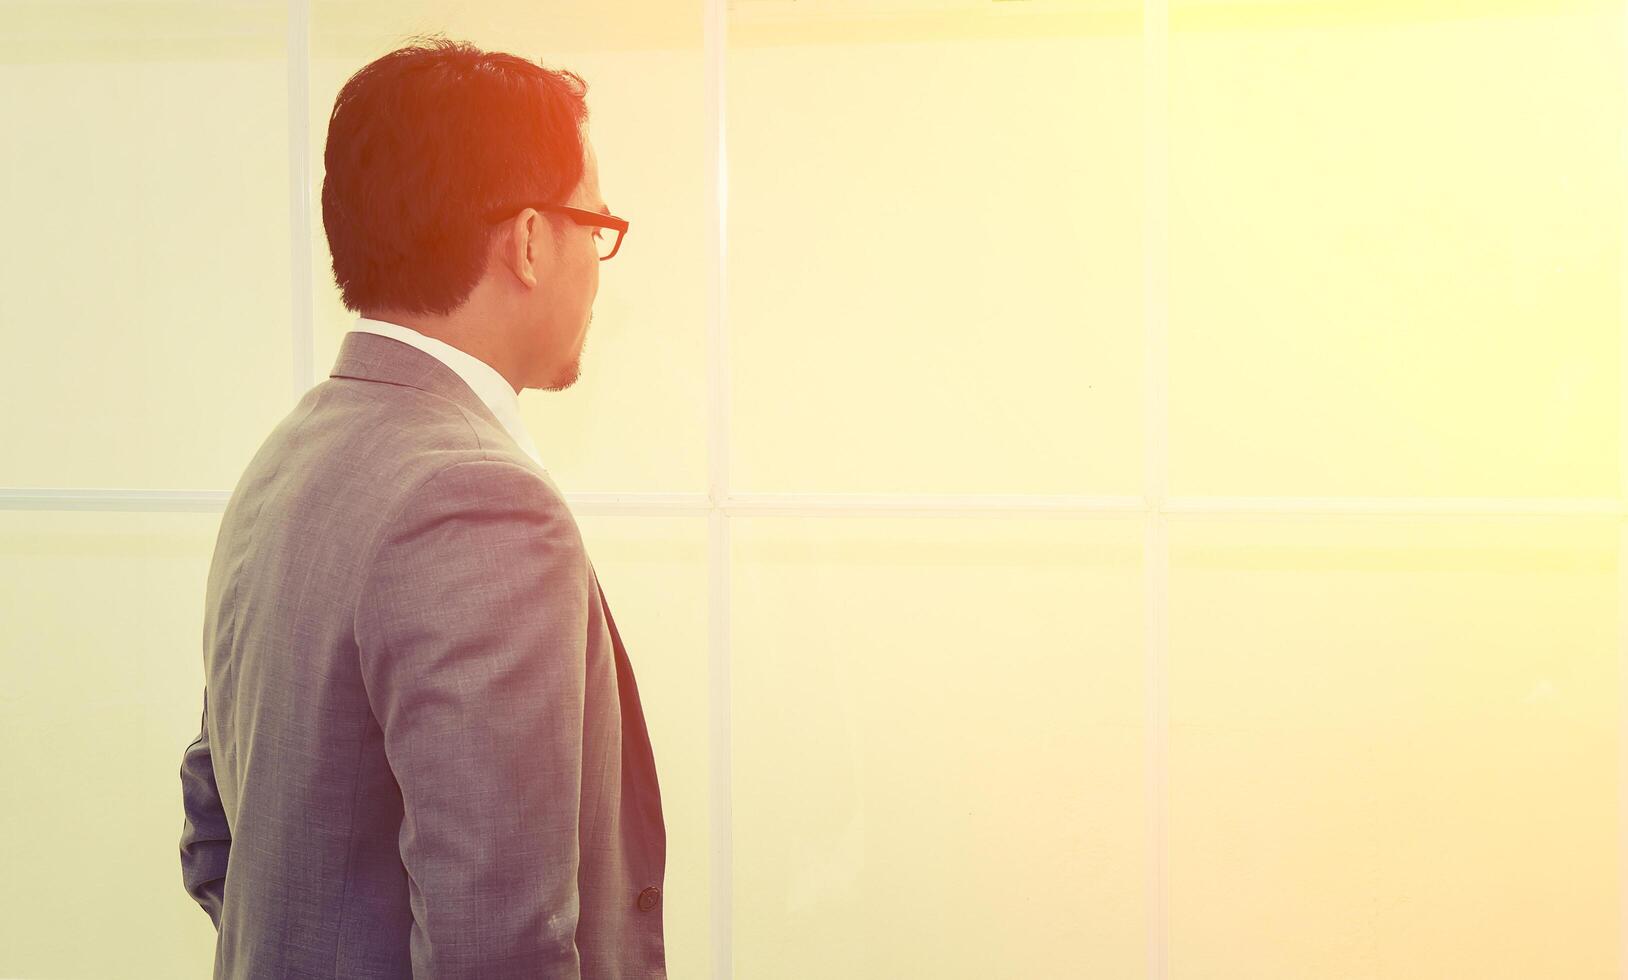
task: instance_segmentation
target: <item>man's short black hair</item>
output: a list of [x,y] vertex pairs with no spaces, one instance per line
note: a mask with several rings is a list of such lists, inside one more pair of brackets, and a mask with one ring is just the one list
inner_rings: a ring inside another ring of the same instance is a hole
[[[374,60],[349,78],[337,96],[328,126],[321,204],[334,275],[346,309],[444,315],[461,305],[484,274],[490,243],[503,226],[483,220],[488,210],[567,201],[584,174],[585,81],[572,71],[551,70],[507,53],[485,52],[465,42],[416,35],[411,44]],[[558,221],[549,220],[557,238],[562,233]]]

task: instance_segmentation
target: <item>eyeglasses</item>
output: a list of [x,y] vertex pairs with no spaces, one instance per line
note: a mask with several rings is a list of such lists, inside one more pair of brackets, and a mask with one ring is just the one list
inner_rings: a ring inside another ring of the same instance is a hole
[[[595,211],[554,204],[524,204],[488,212],[486,216],[487,223],[494,223],[513,216],[526,207],[541,211],[551,211],[564,214],[577,224],[593,227],[600,261],[607,260],[615,255],[630,224],[627,220]],[[606,231],[611,234],[601,234],[600,230]]]

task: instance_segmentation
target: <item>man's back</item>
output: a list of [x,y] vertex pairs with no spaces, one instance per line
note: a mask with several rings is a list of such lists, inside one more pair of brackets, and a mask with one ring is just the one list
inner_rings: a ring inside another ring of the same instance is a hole
[[203,638],[207,689],[201,735],[185,752],[182,773],[187,819],[181,844],[184,882],[220,927],[215,977],[665,977],[661,900],[666,841],[656,774],[633,674],[572,516],[556,488],[455,373],[428,354],[387,338],[351,332],[329,380],[311,390],[270,435],[247,469],[223,516],[209,577]]

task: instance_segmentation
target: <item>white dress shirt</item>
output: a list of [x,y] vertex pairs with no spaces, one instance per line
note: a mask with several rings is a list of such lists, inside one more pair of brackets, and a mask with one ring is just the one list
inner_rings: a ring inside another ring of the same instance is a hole
[[510,383],[492,366],[468,353],[442,341],[405,326],[360,316],[352,330],[380,335],[411,345],[436,358],[456,373],[492,412],[518,446],[542,467],[542,460],[520,416],[518,397]]

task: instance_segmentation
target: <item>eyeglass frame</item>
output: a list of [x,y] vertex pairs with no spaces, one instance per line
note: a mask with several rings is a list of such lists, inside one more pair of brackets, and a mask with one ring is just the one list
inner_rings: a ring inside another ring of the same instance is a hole
[[579,225],[616,230],[620,233],[611,253],[598,259],[603,262],[615,256],[625,238],[629,225],[627,220],[600,212],[555,204],[538,203],[534,204],[523,204],[487,212],[486,219],[488,223],[495,223],[512,217],[528,207],[540,211],[550,211],[564,214]]

